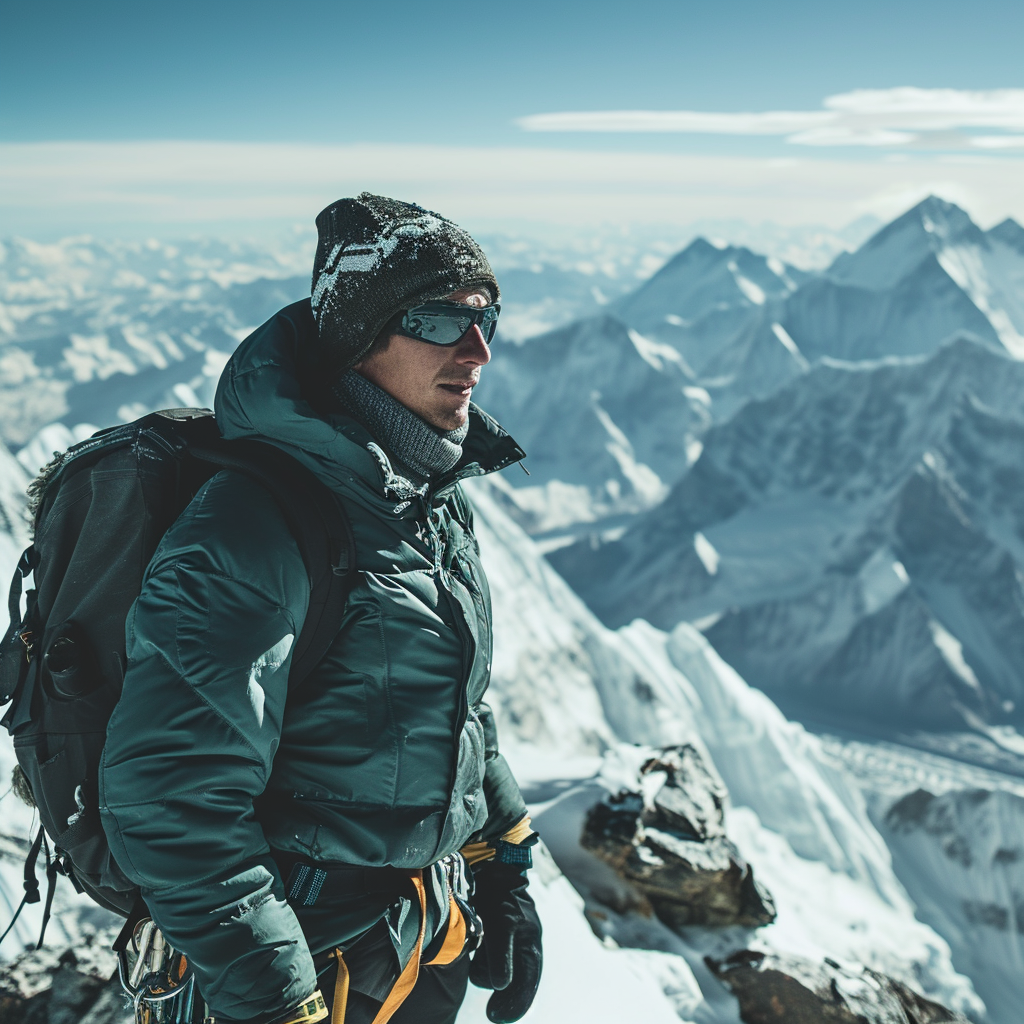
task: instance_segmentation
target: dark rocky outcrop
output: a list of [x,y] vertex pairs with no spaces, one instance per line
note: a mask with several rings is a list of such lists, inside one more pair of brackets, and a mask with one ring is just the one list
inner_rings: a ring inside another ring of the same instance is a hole
[[134,1019],[116,975],[116,960],[109,947],[112,935],[90,936],[74,949],[61,951],[47,948],[28,951],[13,961],[0,967],[0,1021],[22,1024],[129,1024]]
[[865,967],[845,967],[827,958],[819,963],[744,949],[721,961],[706,957],[706,964],[739,1000],[741,1020],[749,1024],[914,1024],[970,1024],[967,1018],[923,997],[898,981]]
[[586,818],[580,844],[609,865],[638,893],[637,906],[647,906],[672,928],[691,925],[754,927],[770,923],[776,916],[770,894],[754,880],[752,870],[725,835],[723,805],[725,790],[690,744],[665,749],[642,765],[635,789],[624,789],[593,806]]

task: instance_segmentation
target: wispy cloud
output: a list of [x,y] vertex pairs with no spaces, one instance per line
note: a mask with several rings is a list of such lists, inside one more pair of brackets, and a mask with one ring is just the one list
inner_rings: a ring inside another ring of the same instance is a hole
[[523,225],[593,225],[599,223],[687,224],[703,218],[734,218],[790,224],[818,223],[838,227],[864,212],[887,219],[931,192],[960,203],[986,225],[1011,214],[1024,222],[1024,154],[1012,148],[1001,154],[889,154],[889,159],[865,162],[824,153],[768,158],[762,156],[662,153],[547,147],[494,148],[380,144],[315,146],[293,144],[163,141],[125,142],[0,143],[0,234],[53,235],[57,233],[147,231],[172,238],[175,233],[239,231],[297,223],[309,226],[317,212],[334,199],[366,189],[420,202],[473,228]]
[[[515,122],[524,130],[542,132],[635,132],[724,134],[742,136],[783,136],[790,144],[819,146],[845,146],[924,147],[946,149],[1003,149],[1024,146],[1024,88],[980,91],[903,87],[879,90],[862,89],[827,97],[819,110],[744,112],[670,111],[633,110],[547,113],[522,117]],[[971,129],[995,130],[1003,134],[971,135]]]

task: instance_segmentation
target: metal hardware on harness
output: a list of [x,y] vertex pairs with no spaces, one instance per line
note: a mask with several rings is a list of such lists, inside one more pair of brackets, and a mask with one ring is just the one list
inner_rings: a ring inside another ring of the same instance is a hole
[[195,1010],[195,980],[193,972],[185,957],[167,944],[162,933],[151,919],[145,918],[136,924],[130,943],[135,960],[131,962],[128,946],[118,950],[118,972],[122,987],[132,1002],[135,1024],[192,1024]]

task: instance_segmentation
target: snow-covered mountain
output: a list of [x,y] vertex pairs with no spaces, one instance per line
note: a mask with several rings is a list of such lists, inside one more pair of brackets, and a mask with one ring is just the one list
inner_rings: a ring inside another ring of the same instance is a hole
[[[532,512],[520,519],[534,534],[550,530],[556,521],[584,523],[638,510],[645,501],[608,469],[624,449],[649,453],[638,460],[668,486],[689,466],[707,425],[728,420],[748,401],[768,398],[824,360],[855,362],[933,354],[956,337],[966,337],[1014,357],[1024,354],[1024,230],[1011,219],[985,233],[961,209],[932,196],[887,226],[854,252],[841,254],[827,270],[812,274],[740,248],[695,240],[635,291],[610,304],[606,317],[585,319],[501,355],[502,367],[481,390],[481,396],[536,459],[540,481],[513,480],[522,505]],[[666,388],[681,388],[701,407],[683,431],[659,431],[664,450],[652,451],[648,433],[668,406],[678,407],[678,397],[665,399]],[[623,388],[616,378],[639,334],[658,355],[657,378],[648,382],[627,373]],[[643,416],[612,416],[618,432],[610,434],[588,405],[597,391],[605,408],[615,402],[617,390],[624,406],[643,409]],[[577,434],[585,434],[589,451],[563,451],[549,440],[558,417]],[[629,499],[608,501],[608,483]],[[573,360],[566,353],[586,349],[587,360]],[[636,392],[637,381],[650,390],[646,398]],[[566,487],[575,488],[573,502],[566,501]],[[672,348],[682,359],[665,355]]]
[[622,319],[644,332],[663,331],[677,339],[677,346],[698,373],[709,354],[697,339],[713,336],[725,337],[732,326],[746,318],[752,309],[785,297],[810,275],[773,258],[767,258],[742,247],[713,244],[699,237],[629,295],[613,304],[613,311]]
[[606,314],[584,319],[516,346],[501,345],[478,391],[479,401],[510,429],[528,453],[531,478],[514,480],[507,506],[532,533],[541,534],[563,527],[641,511],[660,500],[689,464],[711,419],[712,397],[704,383],[721,391],[723,379],[730,385],[718,404],[734,406],[737,387],[747,397],[782,384],[804,368],[799,356],[786,349],[773,310],[808,274],[740,248],[695,240],[632,293],[610,305]]
[[1024,904],[1024,852],[1021,848],[1024,781],[980,768],[969,769],[959,761],[890,744],[873,744],[829,738],[825,745],[826,755],[865,791],[870,815],[892,851],[894,869],[916,904],[918,917],[949,939],[955,966],[971,977],[993,1020],[1016,1020],[1024,997],[1020,981],[1024,976],[1021,915]]
[[[695,242],[645,291],[600,305],[600,313],[517,345],[498,343],[479,398],[529,450],[532,478],[514,470],[471,490],[497,618],[493,694],[503,740],[546,844],[532,883],[546,928],[547,971],[532,1021],[543,1024],[583,1015],[596,1024],[638,1018],[694,1024],[739,1024],[737,1000],[705,964],[745,949],[812,964],[839,963],[848,981],[865,965],[985,1024],[1014,1024],[1021,1000],[1015,870],[1009,861],[1017,809],[995,771],[984,778],[997,827],[950,795],[979,788],[978,770],[949,761],[945,786],[918,770],[930,754],[863,741],[885,788],[835,754],[835,745],[788,721],[755,680],[787,706],[821,690],[786,683],[827,666],[841,682],[836,714],[863,707],[859,686],[917,722],[932,705],[1016,762],[1021,608],[1018,578],[1024,548],[1022,372],[999,334],[936,338],[913,356],[837,361],[788,331],[790,304],[820,280],[737,248]],[[0,370],[21,366],[40,415],[27,426],[10,417],[15,458],[0,456],[0,538],[18,518],[25,472],[83,430],[152,404],[204,398],[238,336],[306,287],[305,264],[255,249],[120,247],[73,240],[55,247],[9,246],[5,260]],[[690,744],[725,792],[725,834],[774,900],[776,920],[763,928],[673,928],[616,898],[625,883],[579,842],[592,806],[633,783],[640,764],[679,744]],[[901,275],[952,250],[991,249],[981,270],[1010,281],[1024,231],[1010,221],[980,236],[948,231]],[[619,543],[589,542],[551,556],[588,597],[589,609],[508,513],[533,532],[559,531],[588,518],[627,529]],[[8,794],[1,801],[0,894],[16,906],[31,814]],[[51,942],[71,942],[102,923],[62,885]],[[544,296],[543,273],[525,280],[539,303],[584,302],[589,270],[569,265]],[[963,805],[919,826],[888,812],[920,789]],[[978,831],[972,870],[943,872],[949,836]],[[39,908],[31,908],[4,955],[31,939]],[[472,991],[461,1024],[482,1020],[486,994]],[[890,671],[908,673],[892,695],[878,680]],[[46,421],[50,393],[59,392],[66,409]],[[985,858],[998,860],[1001,882],[993,889]],[[114,278],[135,261],[142,281]],[[989,829],[1000,834],[991,850],[979,839]],[[24,535],[0,548],[14,559]]]
[[[937,290],[947,290],[935,280],[937,265],[989,321],[1003,346],[1017,357],[1024,355],[1024,256],[1020,243],[1021,227],[1009,219],[986,233],[979,229],[961,208],[932,196],[877,233],[855,253],[841,254],[828,270],[828,278],[851,286],[883,291],[918,278],[926,287],[936,288],[931,301],[938,300]],[[945,334],[935,337],[935,344],[962,326],[951,318]]]
[[692,375],[675,348],[649,339],[610,314],[578,322],[517,346],[502,345],[478,389],[477,399],[503,422],[515,423],[514,436],[527,452],[529,476],[513,480],[520,485],[508,494],[519,517],[537,533],[611,514],[641,511],[662,500],[670,483],[686,469],[688,453],[707,425],[707,394],[691,385]]
[[196,241],[190,244],[106,243],[83,237],[46,246],[19,239],[0,246],[0,442],[21,447],[49,423],[105,425],[155,408],[177,405],[209,405],[219,372],[238,341],[282,306],[308,293],[308,273],[294,251]]
[[885,726],[962,727],[974,714],[989,722],[1021,722],[1024,696],[1024,606],[1019,579],[1024,563],[1024,492],[1015,489],[1024,442],[1024,363],[963,338],[927,357],[857,365],[823,362],[767,400],[750,402],[733,419],[707,432],[701,457],[661,505],[637,520],[620,539],[604,544],[586,541],[552,553],[551,560],[602,618],[613,627],[640,616],[663,628],[698,619],[715,647],[749,680],[794,710],[840,713]]

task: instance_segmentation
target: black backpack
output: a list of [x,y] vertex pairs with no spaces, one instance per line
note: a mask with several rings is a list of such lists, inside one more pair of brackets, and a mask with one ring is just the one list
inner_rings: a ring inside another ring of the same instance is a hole
[[[10,589],[11,624],[0,646],[0,706],[12,702],[2,722],[12,736],[18,761],[13,788],[36,804],[42,826],[26,861],[24,903],[40,901],[34,865],[41,848],[46,852],[49,883],[43,928],[49,915],[56,873],[63,873],[100,905],[128,917],[140,895],[112,858],[98,814],[98,767],[110,715],[121,694],[126,664],[124,625],[127,613],[140,591],[144,572],[161,538],[206,480],[224,468],[245,474],[267,488],[281,508],[303,556],[311,587],[309,610],[294,649],[288,686],[299,684],[323,656],[337,632],[355,573],[354,545],[348,517],[329,489],[298,461],[266,441],[221,439],[210,410],[176,409],[154,413],[128,424],[101,431],[54,458],[29,488],[29,508],[33,518],[33,543],[23,554]],[[31,572],[34,582],[21,611],[23,582]]]

